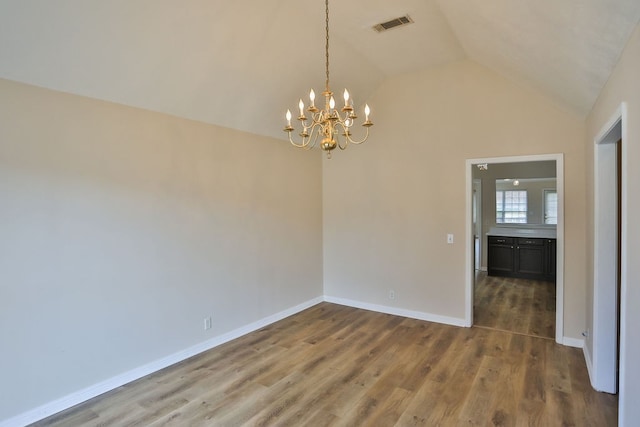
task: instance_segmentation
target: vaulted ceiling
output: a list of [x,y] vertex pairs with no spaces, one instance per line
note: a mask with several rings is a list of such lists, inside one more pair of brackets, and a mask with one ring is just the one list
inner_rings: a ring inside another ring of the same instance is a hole
[[[320,93],[324,85],[324,1],[315,0],[0,0],[0,77],[261,134],[282,138],[283,111],[296,108],[297,100],[313,86]],[[520,84],[540,91],[581,116],[587,115],[611,72],[625,44],[640,19],[640,0],[332,0],[330,4],[331,83],[337,93],[346,85],[360,104],[387,78],[465,59],[475,61]],[[408,14],[415,23],[377,34],[372,28],[375,24]]]

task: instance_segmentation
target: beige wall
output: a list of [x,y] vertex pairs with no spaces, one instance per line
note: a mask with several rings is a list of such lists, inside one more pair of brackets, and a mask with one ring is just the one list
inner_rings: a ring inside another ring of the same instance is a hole
[[[626,146],[626,156],[623,160],[623,168],[626,172],[627,190],[627,205],[626,209],[627,223],[626,244],[623,248],[627,255],[627,266],[622,275],[626,275],[626,290],[621,297],[627,309],[621,320],[622,330],[621,378],[619,399],[620,405],[619,418],[623,426],[635,425],[640,418],[640,406],[636,403],[640,392],[640,368],[638,364],[640,357],[640,340],[638,336],[638,325],[640,325],[640,264],[637,259],[640,252],[640,224],[637,220],[637,214],[640,210],[640,193],[637,188],[640,181],[640,170],[636,165],[640,159],[640,24],[633,33],[617,65],[588,118],[586,143],[588,172],[587,179],[589,215],[588,220],[588,290],[587,298],[589,311],[588,326],[593,330],[593,320],[591,314],[593,299],[593,236],[593,173],[594,139],[612,117],[623,101],[627,104],[626,136],[623,133],[623,142]],[[592,341],[586,340],[586,351],[592,352]]]
[[[0,80],[0,343],[0,421],[23,412],[322,295],[322,234],[321,161],[319,155],[295,150],[283,142],[182,119]],[[204,332],[203,318],[212,316],[213,328]]]
[[[564,336],[579,339],[585,325],[585,175],[584,120],[557,107],[548,99],[513,84],[495,73],[472,62],[466,61],[432,70],[388,80],[371,99],[373,127],[370,142],[336,154],[332,160],[323,162],[324,224],[324,272],[325,294],[329,296],[394,307],[463,320],[465,313],[465,161],[470,158],[563,153],[565,162],[565,213],[566,235]],[[455,234],[455,244],[446,243],[446,233]],[[388,299],[388,289],[396,290],[396,300]]]

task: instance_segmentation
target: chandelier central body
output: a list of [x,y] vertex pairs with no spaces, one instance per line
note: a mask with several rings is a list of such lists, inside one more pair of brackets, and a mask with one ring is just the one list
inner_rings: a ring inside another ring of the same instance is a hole
[[326,76],[325,89],[322,94],[324,98],[324,107],[320,110],[315,104],[315,93],[312,88],[309,94],[310,102],[306,112],[310,114],[309,119],[305,114],[305,105],[301,98],[299,102],[299,114],[297,118],[302,128],[299,135],[302,139],[298,142],[294,141],[291,133],[295,130],[291,123],[292,115],[289,109],[286,114],[287,124],[283,131],[288,132],[289,140],[296,147],[309,149],[315,147],[320,139],[320,148],[327,153],[328,158],[331,158],[331,152],[337,147],[342,150],[346,149],[349,143],[358,144],[365,142],[369,134],[369,129],[373,124],[369,119],[370,110],[368,105],[365,105],[365,120],[362,124],[366,131],[364,137],[358,141],[353,139],[350,130],[358,117],[353,107],[349,92],[345,89],[343,95],[344,105],[340,110],[336,109],[335,100],[330,89],[329,68],[329,13],[328,0],[325,0],[325,31],[326,35],[325,54],[325,70]]

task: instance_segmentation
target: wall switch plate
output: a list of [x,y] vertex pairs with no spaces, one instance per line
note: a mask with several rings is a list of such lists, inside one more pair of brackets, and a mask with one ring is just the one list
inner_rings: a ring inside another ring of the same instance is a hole
[[212,325],[212,321],[211,317],[208,317],[204,318],[204,330],[206,330],[211,329]]
[[395,291],[393,290],[389,290],[389,291],[388,295],[389,299],[394,300],[396,295],[395,296]]
[[449,244],[453,244],[454,242],[454,235],[452,234],[447,234],[447,243]]

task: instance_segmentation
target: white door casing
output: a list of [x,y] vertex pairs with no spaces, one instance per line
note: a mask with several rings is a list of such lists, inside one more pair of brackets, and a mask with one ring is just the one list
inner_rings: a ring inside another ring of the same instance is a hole
[[556,322],[555,341],[561,344],[565,344],[566,340],[564,336],[564,168],[563,153],[555,154],[533,155],[505,157],[466,159],[466,256],[465,279],[465,326],[473,326],[474,282],[474,267],[473,228],[472,207],[473,185],[473,168],[480,164],[487,164],[506,163],[512,163],[538,161],[556,161],[557,192],[558,198],[558,222],[556,227],[557,235],[556,274]]

